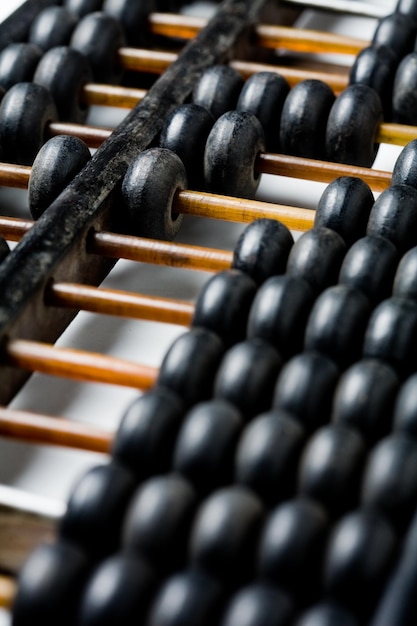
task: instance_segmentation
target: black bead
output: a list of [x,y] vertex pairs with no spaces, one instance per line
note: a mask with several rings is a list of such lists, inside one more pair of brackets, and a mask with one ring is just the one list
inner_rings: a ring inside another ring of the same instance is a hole
[[390,48],[395,54],[399,62],[406,54],[412,51],[417,31],[416,23],[411,19],[409,15],[404,15],[402,11],[397,11],[381,18],[378,23],[372,39],[372,43],[377,46],[384,46]]
[[417,20],[417,4],[416,0],[398,0],[397,5],[395,9],[395,12],[404,14],[408,16]]
[[63,538],[78,545],[94,558],[100,558],[112,552],[120,545],[120,531],[124,514],[135,485],[133,477],[130,473],[122,467],[114,463],[109,464],[93,467],[81,477],[71,492],[66,511],[60,522],[59,534]]
[[53,6],[44,9],[36,16],[31,25],[28,37],[28,41],[45,51],[57,46],[63,46],[67,45],[78,22],[78,17],[65,7]]
[[327,228],[317,227],[306,232],[295,242],[289,255],[287,266],[287,275],[294,277],[303,278],[310,286],[316,294],[323,290],[330,285],[335,284],[346,249],[343,239],[334,231]]
[[312,352],[304,352],[294,357],[286,363],[282,370],[275,386],[273,404],[274,408],[280,408],[287,411],[297,417],[297,418],[309,433],[327,421],[329,417],[333,391],[339,375],[338,369],[335,363],[323,355]]
[[91,156],[88,148],[82,140],[72,136],[59,135],[46,142],[39,151],[34,161],[31,171],[29,183],[29,208],[34,219],[38,219],[52,202],[56,199],[63,190],[90,160]]
[[5,47],[0,53],[0,84],[6,91],[15,84],[21,82],[30,82],[43,53],[41,49],[34,44],[28,43],[12,43]]
[[164,148],[170,149],[178,155],[184,164],[190,188],[195,189],[201,188],[204,183],[204,154],[207,138],[215,121],[213,115],[205,108],[196,104],[188,103],[176,107],[166,120],[159,137],[159,145]]
[[148,17],[151,11],[153,4],[153,0],[145,0],[133,2],[130,0],[104,0],[102,8],[103,12],[113,17],[119,22],[123,29],[127,44],[131,46],[138,46],[145,43],[148,27]]
[[33,78],[34,82],[43,86],[49,90],[55,102],[60,120],[77,123],[84,123],[89,108],[81,103],[80,96],[83,86],[92,80],[91,68],[86,57],[75,49],[64,46],[52,48],[45,53],[37,67]]
[[313,301],[313,294],[307,282],[301,278],[292,277],[285,274],[270,278],[259,288],[252,305],[248,320],[247,334],[248,338],[259,338],[269,343],[276,348],[285,360],[302,350],[304,338],[304,331]]
[[242,271],[231,269],[216,274],[205,283],[198,296],[191,326],[199,327],[200,326],[211,330],[220,336],[226,346],[230,346],[244,339],[246,334],[247,321],[252,302],[256,292],[256,285],[252,278]]
[[103,0],[64,0],[63,5],[70,11],[80,17],[83,17],[89,13],[100,10],[103,2]]
[[187,178],[185,168],[179,157],[172,151],[162,148],[151,148],[142,152],[130,163],[123,180],[121,191],[128,223],[129,231],[139,236],[167,240],[172,240],[176,235],[181,227],[183,216],[176,213],[173,208],[175,192],[184,190],[187,186]]
[[272,276],[284,273],[290,251],[294,242],[292,234],[286,226],[280,222],[272,219],[261,218],[253,221],[242,232],[234,249],[232,267],[240,270],[251,276],[256,283],[260,284]]
[[383,118],[383,113],[381,99],[375,90],[368,86],[359,84],[349,86],[337,97],[329,115],[326,133],[326,154],[327,160],[370,168],[374,161],[378,147],[375,143],[376,132]]
[[10,253],[10,249],[8,244],[6,240],[2,237],[0,237],[0,263],[5,260],[9,253]]
[[158,387],[137,398],[127,410],[122,419],[115,436],[112,448],[112,453],[117,462],[126,467],[134,474],[137,480],[142,480],[153,474],[161,473],[168,470],[171,463],[176,434],[182,421],[184,410],[181,399],[175,394],[167,389]]
[[399,297],[407,298],[417,303],[417,247],[413,247],[402,257],[397,269],[394,280],[393,291],[393,295]]
[[233,470],[233,458],[235,449],[242,426],[242,419],[237,409],[230,404],[221,400],[214,399],[208,402],[198,404],[192,408],[186,416],[177,437],[173,461],[173,469],[183,475],[192,483],[200,497],[218,487],[231,482]]
[[204,169],[205,183],[208,190],[214,193],[239,197],[252,198],[257,190],[260,180],[260,174],[255,171],[255,163],[257,155],[265,149],[264,134],[259,121],[253,114],[244,112],[228,111],[219,118],[214,125],[207,139],[204,158]]
[[252,583],[254,584],[242,588],[231,597],[227,606],[221,622],[221,626],[289,626],[294,613],[294,606],[292,601],[288,595],[275,586],[259,583]]
[[396,161],[393,169],[391,183],[392,185],[403,184],[409,185],[417,189],[417,140],[414,139],[409,142],[406,145],[401,151]]
[[246,580],[253,572],[256,545],[263,513],[263,507],[260,500],[249,490],[239,485],[220,489],[203,501],[196,515],[190,537],[190,564],[195,568],[223,581],[229,587]]
[[281,358],[273,347],[258,339],[249,339],[234,346],[227,351],[218,369],[215,381],[214,392],[215,397],[222,398],[234,404],[242,413],[244,418],[248,419],[270,408],[274,386],[281,364]]
[[116,554],[101,562],[92,573],[85,587],[81,601],[77,626],[84,626],[134,626],[141,622],[146,612],[155,583],[154,575],[146,562],[130,555],[124,554]]
[[415,347],[417,339],[417,310],[414,302],[406,299],[392,297],[378,304],[371,315],[365,335],[363,352],[364,356],[383,360],[392,366],[400,376],[407,375],[416,369],[417,359],[415,352]]
[[40,85],[32,83],[18,83],[8,90],[0,105],[0,144],[2,148],[3,157],[9,162],[31,165],[37,153],[45,141],[47,130],[49,123],[57,121],[57,113],[55,105],[49,91]]
[[385,238],[377,236],[368,235],[355,242],[347,252],[341,266],[338,280],[339,284],[346,285],[362,292],[374,306],[391,294],[394,277],[398,262],[398,255],[396,247],[392,242]]
[[158,380],[158,385],[167,387],[178,394],[182,399],[186,406],[190,406],[199,401],[207,399],[211,396],[214,378],[223,355],[224,345],[216,334],[201,328],[194,328],[176,339],[166,354],[161,365]]
[[320,429],[311,437],[303,451],[300,462],[298,485],[299,494],[320,502],[330,514],[337,516],[355,506],[357,502],[362,468],[365,456],[365,446],[361,435],[356,431],[343,425],[331,424]]
[[235,465],[235,477],[237,482],[246,486],[256,493],[267,506],[273,506],[292,494],[295,484],[296,469],[304,437],[304,431],[302,427],[289,413],[276,409],[260,415],[245,427],[237,447]]
[[169,474],[164,476],[156,476],[149,479],[140,486],[133,496],[126,513],[123,525],[123,549],[130,554],[136,554],[152,565],[156,571],[166,573],[184,564],[188,536],[196,505],[196,494],[190,483],[179,475]]
[[225,113],[236,109],[236,105],[239,95],[244,83],[242,76],[236,70],[229,66],[225,65],[215,65],[205,70],[196,84],[193,91],[192,98],[193,103],[200,105],[210,111],[216,119]]
[[84,553],[74,546],[62,542],[41,545],[33,551],[20,572],[19,583],[13,605],[13,626],[24,626],[35,622],[44,626],[73,626],[76,621],[76,611],[80,594],[88,571],[89,563]]
[[374,199],[371,189],[362,179],[348,176],[343,176],[332,181],[325,189],[318,203],[314,223],[315,227],[325,227],[335,231],[342,237],[346,244],[350,246],[357,240],[365,234],[367,223]]
[[394,122],[411,125],[415,125],[417,122],[416,108],[417,104],[416,94],[417,84],[417,52],[412,52],[403,58],[398,67],[394,81],[393,94],[393,118]]
[[407,185],[402,184],[400,185],[391,186],[382,193],[375,202],[370,214],[367,230],[368,235],[380,236],[389,239],[397,248],[401,255],[417,243],[417,190]]
[[270,72],[257,72],[247,79],[241,91],[236,107],[237,111],[246,111],[254,114],[259,120],[263,128],[266,142],[266,149],[271,152],[279,152],[279,143],[280,125],[282,109],[290,88],[288,83],[283,77],[278,74]]
[[301,81],[291,89],[285,101],[281,115],[280,134],[280,148],[283,153],[305,158],[323,159],[325,155],[325,139],[328,116],[335,99],[334,93],[328,85],[321,81],[312,79]]
[[345,608],[331,602],[323,602],[308,609],[294,622],[294,626],[359,626],[359,623],[355,617]]
[[395,402],[393,430],[405,433],[411,437],[417,437],[417,374],[412,374],[403,384],[400,388]]
[[390,366],[380,360],[368,359],[362,359],[350,367],[340,378],[335,391],[333,400],[332,421],[337,424],[344,425],[357,429],[370,445],[387,434],[391,426],[392,409],[399,383],[398,376]]

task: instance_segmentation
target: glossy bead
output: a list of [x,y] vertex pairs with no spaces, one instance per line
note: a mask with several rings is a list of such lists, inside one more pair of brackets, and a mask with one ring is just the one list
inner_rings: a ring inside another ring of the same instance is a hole
[[226,352],[217,372],[214,387],[214,393],[215,397],[224,399],[232,403],[241,411],[244,418],[248,419],[270,408],[274,386],[281,364],[281,358],[273,347],[258,339],[250,339],[235,345]]
[[45,141],[48,124],[57,120],[57,114],[54,102],[48,90],[41,86],[33,83],[18,83],[7,92],[0,104],[0,144],[5,158],[9,162],[31,165],[37,153]]
[[149,603],[150,598],[154,589],[155,581],[153,573],[146,562],[130,555],[124,554],[116,554],[101,562],[92,573],[85,587],[80,606],[77,626],[88,626],[134,626],[141,622]]
[[274,584],[282,585],[284,589],[301,598],[308,598],[315,593],[317,585],[321,583],[316,573],[321,561],[328,528],[328,517],[320,505],[307,499],[299,498],[283,503],[271,511],[266,519],[260,537],[257,564],[258,574],[261,578]]
[[192,321],[192,325],[196,327],[200,326],[211,330],[219,335],[227,346],[232,345],[245,338],[248,315],[256,292],[256,284],[248,275],[238,270],[231,269],[216,274],[205,283],[198,296]]
[[294,622],[294,626],[359,626],[359,623],[351,613],[343,607],[336,605],[338,604],[327,602],[323,602],[308,609]]
[[289,255],[287,266],[287,274],[292,277],[303,278],[310,286],[316,295],[317,294],[336,282],[340,267],[345,253],[346,247],[344,241],[335,231],[322,227],[317,227],[306,232],[295,242]]
[[[387,44],[383,44],[375,43],[371,46],[362,50],[357,56],[350,71],[349,80],[349,84],[362,84],[367,85],[375,90],[380,96],[384,112],[384,119],[388,121],[391,117],[393,85],[398,63],[398,58],[396,53],[387,41]],[[381,19],[380,25],[385,20]]]
[[216,621],[220,604],[221,592],[217,583],[207,576],[191,570],[175,574],[164,581],[152,603],[151,609],[145,622],[146,626],[212,626]]
[[410,520],[410,515],[414,512],[417,493],[417,441],[400,432],[392,434],[377,444],[373,449],[368,459],[364,473],[362,493],[362,501],[365,506],[377,509],[402,531]]
[[371,189],[366,183],[359,178],[347,176],[334,179],[325,189],[317,206],[314,223],[315,227],[325,227],[335,231],[342,237],[346,244],[350,246],[357,240],[365,234],[367,223],[374,199]]
[[280,127],[280,148],[283,153],[305,158],[323,159],[325,154],[325,139],[328,116],[335,99],[334,93],[328,85],[320,80],[303,80],[291,89],[285,101],[282,112]]
[[417,243],[417,236],[415,233],[417,229],[417,190],[407,185],[402,184],[400,185],[391,186],[382,193],[375,202],[370,214],[367,229],[367,234],[371,235],[384,237],[389,239],[397,248],[401,255]]
[[257,155],[265,149],[265,145],[263,131],[259,121],[253,114],[244,112],[230,111],[221,116],[214,125],[207,139],[204,158],[204,168],[205,182],[208,190],[214,193],[239,197],[252,198],[257,190],[260,180],[260,174],[255,171],[255,163]]
[[259,338],[269,343],[277,349],[285,360],[301,351],[304,339],[304,331],[313,301],[313,294],[307,282],[300,278],[285,275],[271,277],[259,288],[252,304],[248,320],[247,333],[248,338]]
[[407,143],[401,151],[394,165],[391,182],[392,185],[403,184],[409,185],[417,189],[417,140],[413,139]]
[[409,15],[405,15],[400,11],[396,11],[379,19],[377,26],[372,39],[373,46],[384,46],[391,49],[395,54],[399,62],[406,54],[412,51],[417,31],[416,25],[414,21]]
[[390,366],[380,360],[372,359],[362,359],[354,364],[342,374],[336,388],[333,400],[332,419],[334,423],[357,429],[370,445],[387,434],[391,425],[392,408],[399,384],[398,376]]
[[417,79],[417,52],[412,52],[404,57],[400,63],[397,70],[394,82],[393,95],[393,120],[398,123],[413,125],[417,123],[416,107],[417,101],[416,97]]
[[223,355],[224,348],[219,336],[207,330],[199,328],[194,328],[179,337],[175,340],[166,354],[161,365],[158,380],[158,385],[167,387],[178,394],[182,399],[186,406],[190,406],[201,400],[208,399],[212,393],[214,378]]
[[385,238],[377,236],[368,235],[355,242],[347,252],[341,266],[338,280],[339,284],[345,285],[362,292],[373,305],[377,304],[391,294],[393,281],[398,262],[398,255],[396,247],[392,242]]
[[92,80],[92,74],[87,58],[76,50],[65,46],[52,48],[44,54],[36,69],[33,79],[34,82],[43,86],[49,90],[55,102],[60,120],[77,123],[81,123],[85,121],[89,108],[81,103],[80,96],[83,86]]
[[417,374],[412,374],[403,384],[400,388],[395,402],[393,424],[394,430],[401,432],[412,437],[417,437]]
[[245,111],[254,114],[259,120],[262,126],[264,132],[267,150],[273,152],[279,152],[279,141],[281,114],[285,99],[289,92],[290,88],[288,83],[281,75],[270,72],[257,72],[247,79],[241,91],[236,107],[237,111]]
[[63,542],[59,542],[51,544],[44,544],[36,548],[29,557],[20,572],[17,593],[13,605],[13,626],[24,626],[35,621],[44,626],[73,626],[75,622],[77,602],[88,571],[89,563],[84,553],[74,546]]
[[204,494],[231,481],[233,469],[233,456],[242,427],[242,419],[237,409],[230,404],[221,400],[214,399],[208,402],[196,404],[185,417],[177,437],[173,460],[173,469],[183,475],[192,483],[200,497]]
[[328,595],[352,608],[357,615],[366,615],[376,599],[382,584],[395,556],[396,538],[392,528],[384,518],[373,511],[365,510],[358,510],[348,514],[340,520],[332,530],[329,538],[324,565],[324,585]]
[[396,298],[392,297],[380,303],[374,310],[370,318],[365,335],[363,352],[364,356],[383,360],[392,366],[401,377],[415,370],[417,363],[414,347],[417,340],[417,311],[415,305],[412,301],[402,298]]
[[361,435],[356,431],[344,425],[330,424],[320,429],[312,435],[304,449],[301,457],[299,469],[298,488],[300,494],[306,497],[319,502],[333,515],[339,515],[355,505],[357,501],[362,467],[365,456],[365,446]]
[[253,583],[253,584],[243,588],[236,592],[231,598],[227,606],[221,622],[221,626],[289,626],[294,613],[294,606],[292,601],[288,595],[275,586],[259,583]]
[[66,511],[60,522],[59,534],[63,538],[78,545],[94,558],[100,558],[112,552],[118,547],[120,540],[120,531],[124,514],[135,485],[133,477],[128,471],[114,463],[93,467],[82,476],[71,491]]
[[190,188],[199,189],[204,185],[204,152],[207,139],[215,120],[212,114],[205,107],[190,103],[177,106],[166,120],[160,134],[159,145],[164,148],[170,149],[178,155],[184,164]]
[[130,0],[104,0],[102,8],[103,12],[111,16],[120,23],[124,32],[127,44],[131,46],[137,46],[145,42],[148,27],[147,20],[153,4],[153,0],[143,0],[140,2],[133,2]]
[[123,179],[121,191],[130,231],[139,236],[167,240],[172,240],[178,232],[181,226],[183,217],[173,211],[174,194],[187,188],[187,179],[185,169],[179,157],[171,151],[163,148],[151,148],[142,152],[131,162]]
[[394,280],[393,291],[393,295],[399,297],[407,298],[417,303],[417,247],[413,247],[402,257],[397,269]]
[[183,564],[188,536],[196,505],[196,494],[190,483],[179,475],[169,474],[150,478],[139,487],[134,494],[127,510],[123,525],[123,549],[129,554],[136,554],[152,565],[156,571],[166,573]]
[[90,160],[91,156],[88,148],[82,140],[71,136],[60,135],[54,137],[44,144],[37,154],[32,167],[29,183],[29,208],[34,219],[38,219],[52,202],[56,199],[63,190]]
[[36,16],[31,25],[28,37],[28,41],[45,51],[57,46],[64,46],[68,44],[72,34],[78,22],[78,17],[65,7],[52,6],[44,9]]
[[190,538],[190,564],[195,568],[223,581],[228,586],[245,580],[253,571],[256,544],[263,513],[263,508],[261,502],[252,492],[241,486],[233,486],[217,490],[203,502],[197,512],[193,525]]
[[153,474],[163,473],[170,467],[175,438],[183,417],[184,411],[181,399],[174,393],[161,387],[157,387],[136,399],[129,407],[123,416],[113,441],[112,454],[118,463],[128,468],[135,476],[137,480],[142,480]]
[[312,352],[305,352],[295,356],[284,365],[278,378],[274,390],[273,407],[286,410],[297,418],[309,433],[327,421],[329,416],[332,396],[339,374],[338,369],[334,362],[323,355]]
[[64,0],[63,5],[70,11],[80,17],[83,17],[89,13],[100,10],[103,2],[103,0]]
[[193,89],[192,102],[205,108],[211,112],[216,120],[225,113],[236,109],[237,100],[244,83],[242,76],[236,70],[229,66],[225,65],[215,65],[205,70]]
[[260,415],[247,425],[242,434],[236,451],[235,468],[235,477],[237,482],[246,486],[257,494],[267,506],[272,506],[290,495],[294,489],[296,470],[301,449],[304,438],[304,431],[302,427],[289,413],[276,409]]
[[395,10],[395,12],[404,14],[417,21],[417,5],[416,0],[398,0]]
[[376,155],[378,147],[375,143],[376,132],[383,118],[382,104],[379,96],[370,86],[357,84],[349,86],[337,97],[329,115],[326,133],[326,154],[327,160],[352,165],[371,167]]
[[74,48],[87,57],[93,72],[94,81],[100,83],[117,83],[121,80],[122,70],[117,59],[117,54],[119,49],[124,43],[124,38],[122,28],[117,20],[111,16],[101,12],[94,12],[85,16],[78,24],[71,37],[70,46]]
[[15,84],[21,82],[30,82],[43,53],[41,49],[34,44],[28,43],[12,43],[5,47],[0,53],[0,84],[6,91]]

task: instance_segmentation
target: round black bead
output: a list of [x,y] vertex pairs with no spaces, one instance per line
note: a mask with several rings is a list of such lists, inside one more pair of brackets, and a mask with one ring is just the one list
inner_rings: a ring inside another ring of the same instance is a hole
[[187,188],[187,178],[184,166],[179,157],[172,151],[162,148],[151,148],[140,153],[130,164],[124,177],[121,191],[130,231],[139,236],[167,240],[172,240],[178,232],[182,223],[182,216],[174,212],[173,207],[175,193]]
[[396,247],[392,242],[385,238],[377,236],[368,235],[355,242],[347,252],[341,266],[338,280],[339,284],[345,285],[362,292],[373,305],[377,304],[391,294],[393,281],[398,262],[398,255]]
[[120,543],[120,531],[124,514],[135,485],[133,477],[126,469],[114,463],[106,465],[96,466],[87,471],[76,484],[70,495],[66,511],[60,522],[59,532],[61,537],[80,546],[94,558],[100,558],[114,551]]
[[344,241],[335,231],[322,227],[318,227],[305,232],[294,244],[289,255],[287,266],[287,275],[294,277],[303,278],[310,286],[316,294],[323,290],[329,286],[336,283],[337,278],[342,261],[345,254],[346,247]]
[[397,269],[394,280],[393,291],[394,296],[407,298],[417,303],[417,247],[413,247],[402,257]]
[[328,421],[333,393],[339,374],[336,364],[325,356],[314,352],[305,352],[295,356],[285,364],[277,381],[274,392],[273,406],[287,411],[298,419],[307,431],[311,432],[324,423]]
[[341,163],[366,167],[371,167],[374,161],[378,147],[375,143],[376,132],[383,118],[383,113],[381,99],[375,90],[366,85],[357,84],[349,86],[337,97],[329,115],[326,133],[326,156],[328,160]]
[[190,406],[199,401],[207,399],[212,395],[213,383],[224,349],[223,344],[218,336],[210,331],[199,328],[194,328],[177,338],[166,354],[161,365],[158,380],[158,385],[167,387],[178,394],[182,399],[186,406]]
[[241,271],[230,269],[216,274],[206,282],[200,292],[196,302],[192,325],[196,327],[200,326],[211,330],[219,335],[226,346],[230,346],[245,338],[248,316],[256,290],[256,285],[251,277]]
[[335,99],[334,93],[328,85],[321,81],[312,79],[301,81],[291,89],[285,101],[281,115],[280,132],[280,148],[283,153],[305,158],[321,159],[325,157],[325,139],[328,116]]
[[276,348],[285,360],[302,350],[305,328],[313,301],[313,294],[307,282],[301,278],[292,277],[285,274],[270,278],[259,288],[252,305],[249,316],[247,330],[247,338],[259,338],[269,343]]
[[259,583],[255,583],[249,586],[244,587],[231,597],[227,606],[221,622],[221,626],[289,626],[294,613],[294,606],[292,601],[288,595],[275,586]]
[[391,183],[392,185],[403,184],[409,185],[417,189],[417,140],[414,139],[409,142],[406,145],[401,151],[396,161],[393,169]]
[[158,476],[150,478],[139,487],[132,498],[124,519],[122,544],[125,551],[139,555],[152,565],[155,570],[166,573],[184,564],[188,536],[196,505],[196,494],[190,483],[179,475],[169,474],[164,476]]
[[236,105],[239,95],[244,83],[242,76],[236,70],[229,66],[225,65],[215,65],[205,70],[196,84],[193,91],[192,98],[193,102],[209,110],[216,119],[225,113],[236,109]]
[[253,221],[242,232],[234,249],[232,267],[240,270],[251,276],[256,283],[260,284],[272,276],[284,273],[290,251],[294,242],[292,235],[288,228],[280,222],[272,219],[261,218]]
[[28,43],[12,43],[5,47],[0,54],[0,85],[6,90],[10,89],[15,84],[21,82],[30,82],[43,53],[41,49],[34,44]]
[[394,430],[402,432],[412,437],[417,437],[417,374],[412,374],[403,384],[400,388],[395,402],[394,415],[394,422],[393,426]]
[[104,0],[102,8],[103,12],[111,16],[117,20],[122,27],[128,45],[134,46],[145,43],[148,26],[147,19],[153,5],[153,0],[143,0],[139,2],[133,2],[130,0]]
[[398,0],[397,5],[395,9],[395,12],[404,14],[408,16],[417,20],[417,4],[416,0]]
[[359,178],[347,176],[343,176],[336,179],[329,184],[324,191],[319,201],[315,216],[315,227],[325,227],[335,231],[342,237],[346,244],[350,246],[357,240],[365,234],[367,223],[374,199],[371,189],[366,183]]
[[100,10],[103,2],[103,0],[64,0],[63,5],[70,11],[80,17],[83,17],[89,13]]
[[343,607],[331,602],[323,602],[308,609],[294,622],[294,626],[359,626],[359,623],[356,618]]
[[398,376],[390,366],[380,360],[368,359],[362,359],[350,367],[340,378],[334,394],[332,416],[332,421],[337,424],[344,425],[357,429],[370,445],[387,434],[391,425],[392,408],[399,384]]
[[235,465],[235,477],[237,482],[246,486],[256,493],[267,506],[274,506],[292,493],[295,485],[296,468],[304,439],[304,431],[301,425],[286,412],[276,409],[260,415],[245,427],[237,447]]
[[394,82],[393,95],[393,120],[398,123],[413,125],[417,123],[416,107],[417,103],[416,95],[417,83],[417,52],[412,52],[404,57],[400,63],[397,70]]
[[264,134],[259,121],[253,114],[244,112],[228,111],[219,118],[214,125],[207,139],[204,158],[204,167],[205,183],[210,192],[239,197],[252,198],[257,190],[260,180],[260,174],[255,171],[255,163],[257,155],[265,149]]
[[165,472],[170,467],[175,438],[183,417],[184,411],[181,399],[175,394],[167,389],[158,387],[137,398],[129,407],[124,415],[118,428],[113,442],[112,453],[117,462],[126,467],[134,474],[137,480],[142,480],[150,475]]
[[59,135],[46,142],[39,151],[34,161],[31,171],[29,183],[29,208],[34,219],[38,219],[48,207],[88,162],[91,157],[88,146],[79,138],[63,135]]
[[393,50],[399,62],[406,54],[412,51],[417,31],[416,23],[409,16],[402,13],[402,11],[397,11],[383,17],[379,20],[371,42],[376,46],[383,46]]
[[28,41],[45,51],[57,46],[63,46],[67,45],[78,22],[78,17],[65,7],[51,6],[42,10],[33,21],[28,36]]
[[241,91],[236,107],[237,111],[245,111],[254,114],[259,120],[264,131],[267,151],[278,152],[279,148],[279,140],[281,116],[283,106],[290,89],[288,82],[278,74],[270,72],[259,72],[252,75],[245,83]]
[[233,471],[233,456],[242,426],[242,419],[237,409],[230,404],[222,400],[213,399],[213,400],[195,405],[185,417],[183,424],[178,434],[174,452],[173,469],[186,477],[194,486],[199,496],[231,482]]
[[382,193],[375,202],[370,214],[367,229],[367,234],[371,235],[384,237],[390,240],[402,254],[417,243],[417,190],[407,185],[402,184],[391,186]]
[[218,369],[215,381],[214,392],[215,397],[222,398],[234,404],[241,412],[244,418],[248,419],[270,408],[274,386],[281,364],[281,358],[273,347],[258,339],[249,339],[234,346],[227,351]]

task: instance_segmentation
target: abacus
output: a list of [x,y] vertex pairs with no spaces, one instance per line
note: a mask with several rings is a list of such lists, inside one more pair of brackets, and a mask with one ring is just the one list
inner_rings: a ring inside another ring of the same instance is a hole
[[[82,472],[70,471],[67,504],[50,502],[49,508],[19,503],[14,492],[0,491],[0,604],[10,609],[14,626],[35,623],[68,626],[159,625],[282,626],[344,625],[401,626],[416,624],[417,385],[417,301],[416,66],[417,2],[400,0],[391,11],[357,2],[332,2],[333,10],[357,10],[379,18],[371,41],[293,27],[301,12],[297,2],[224,0],[207,18],[188,16],[181,3],[102,0],[28,0],[0,26],[0,84],[4,90],[0,105],[0,186],[28,189],[20,215],[13,207],[0,220],[0,433],[11,464],[19,446],[50,446],[61,455],[82,454]],[[122,387],[121,408],[104,426],[99,416],[38,412],[24,394],[31,385],[49,395],[48,386],[59,386],[63,407],[78,380],[83,392],[97,385],[105,406]],[[282,190],[274,203],[258,186],[263,176],[310,180],[321,190],[309,207],[290,206]],[[110,129],[90,122],[89,106],[133,109]],[[111,353],[112,340],[126,317],[141,329],[129,335],[130,360]],[[140,360],[151,322],[165,345],[150,364]],[[83,314],[89,317],[86,345],[66,346],[65,338]],[[390,171],[373,167],[379,143],[398,145]],[[108,355],[91,350],[101,317],[109,315]],[[124,277],[148,274],[148,295],[122,289]],[[312,53],[352,54],[351,65],[334,64]],[[223,221],[214,231],[215,244],[208,246],[212,219]],[[179,291],[191,294],[194,301],[178,298]],[[198,229],[205,246],[193,240]]]

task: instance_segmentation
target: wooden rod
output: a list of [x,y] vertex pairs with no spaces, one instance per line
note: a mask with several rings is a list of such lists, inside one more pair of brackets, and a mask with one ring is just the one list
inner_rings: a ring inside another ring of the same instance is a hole
[[3,358],[5,364],[31,371],[37,371],[45,374],[64,377],[80,381],[112,384],[146,390],[152,387],[156,380],[158,369],[153,367],[135,363],[121,359],[87,351],[65,348],[59,348],[50,344],[20,339],[15,339],[6,343],[3,352]]
[[10,609],[13,603],[17,588],[16,582],[13,578],[0,575],[0,608]]
[[19,218],[15,218],[0,216],[0,235],[7,240],[16,242],[20,240],[32,227],[34,223],[32,220],[24,220]]
[[102,84],[90,83],[83,86],[81,93],[81,104],[88,105],[107,106],[131,109],[146,96],[147,90]]

